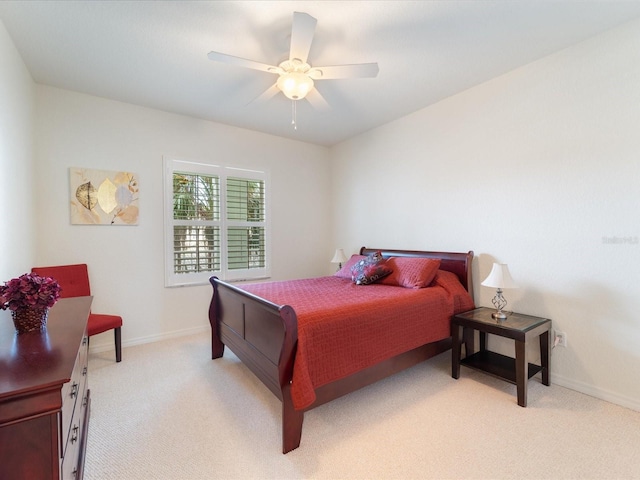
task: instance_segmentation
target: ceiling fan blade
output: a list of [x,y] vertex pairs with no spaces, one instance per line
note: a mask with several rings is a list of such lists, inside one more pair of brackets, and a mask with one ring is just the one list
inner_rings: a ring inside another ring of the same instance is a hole
[[294,12],[293,17],[289,60],[298,59],[304,63],[306,63],[314,35],[317,20],[313,17],[305,13],[298,12]]
[[318,91],[315,87],[309,91],[305,97],[314,108],[321,111],[326,111],[330,109],[329,105],[324,98]]
[[279,74],[284,72],[279,67],[270,65],[255,61],[213,51],[208,53],[208,58],[213,61],[219,62],[252,69],[263,71],[270,73],[275,73]]
[[277,84],[274,84],[259,96],[256,98],[251,102],[249,103],[256,103],[258,104],[263,103],[269,100],[279,93],[281,91],[280,90],[277,86]]
[[367,63],[363,64],[358,64],[316,67],[308,71],[309,76],[315,80],[332,79],[365,78],[372,78],[377,76],[379,71],[378,63]]

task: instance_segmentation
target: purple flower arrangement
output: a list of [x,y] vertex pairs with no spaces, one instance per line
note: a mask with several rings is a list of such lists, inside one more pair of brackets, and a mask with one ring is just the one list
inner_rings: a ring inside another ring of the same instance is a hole
[[42,277],[34,273],[27,273],[6,282],[5,285],[0,285],[0,309],[16,311],[23,309],[43,309],[52,307],[60,297],[60,287],[58,283],[54,278],[48,277]]

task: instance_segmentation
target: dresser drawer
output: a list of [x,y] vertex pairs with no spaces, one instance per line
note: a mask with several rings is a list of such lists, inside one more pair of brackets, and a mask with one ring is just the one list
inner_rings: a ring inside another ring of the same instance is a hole
[[87,337],[86,334],[83,338],[81,347],[80,347],[70,381],[64,384],[62,390],[62,406],[60,420],[61,447],[60,452],[61,457],[65,457],[67,447],[70,441],[74,440],[70,443],[75,443],[74,436],[77,438],[79,434],[78,430],[80,422],[82,402],[86,395],[87,387],[88,360],[87,349]]
[[74,480],[80,478],[79,463],[81,453],[83,449],[82,443],[86,440],[86,435],[85,430],[87,426],[86,422],[88,405],[88,389],[82,398],[78,399],[76,405],[76,409],[73,416],[68,441],[62,461],[62,480]]

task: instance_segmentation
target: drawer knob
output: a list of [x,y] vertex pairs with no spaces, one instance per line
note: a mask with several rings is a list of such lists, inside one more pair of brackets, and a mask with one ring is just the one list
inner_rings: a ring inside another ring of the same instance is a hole
[[82,375],[85,376],[87,375],[88,368],[85,366],[82,371]]
[[75,382],[72,385],[70,396],[73,398],[77,396],[79,384]]
[[79,427],[76,425],[73,426],[72,432],[71,443],[75,443],[78,439],[78,433]]

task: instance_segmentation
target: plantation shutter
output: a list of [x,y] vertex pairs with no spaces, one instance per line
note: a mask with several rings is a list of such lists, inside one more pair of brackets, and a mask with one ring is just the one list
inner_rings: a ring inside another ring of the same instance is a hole
[[229,270],[246,270],[260,268],[264,268],[266,264],[265,215],[265,185],[263,180],[233,177],[228,177],[226,194],[227,216],[227,266]]
[[221,249],[219,177],[214,175],[195,174],[176,172],[173,175],[173,217],[174,221],[173,232],[173,269],[175,274],[181,274],[201,272],[221,271]]
[[206,284],[213,274],[224,280],[244,280],[270,277],[269,252],[269,227],[267,209],[268,202],[266,190],[269,176],[266,172],[185,160],[164,158],[165,265],[165,285],[170,286]]

